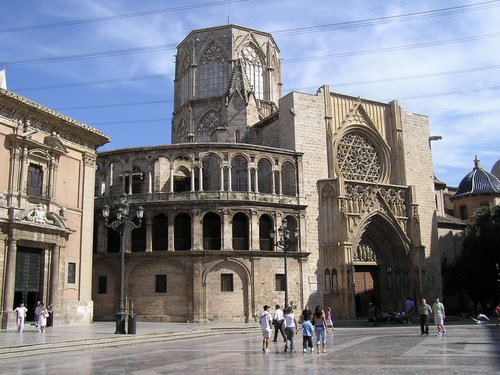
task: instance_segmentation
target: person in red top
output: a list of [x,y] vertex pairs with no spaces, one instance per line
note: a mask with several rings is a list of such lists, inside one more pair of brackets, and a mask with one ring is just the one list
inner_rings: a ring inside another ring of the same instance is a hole
[[497,321],[496,326],[498,327],[500,324],[500,302],[496,305],[495,312],[497,317]]

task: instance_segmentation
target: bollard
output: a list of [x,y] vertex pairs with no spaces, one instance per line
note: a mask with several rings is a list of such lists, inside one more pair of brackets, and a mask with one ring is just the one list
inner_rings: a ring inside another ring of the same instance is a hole
[[136,334],[136,315],[130,314],[128,317],[128,334]]

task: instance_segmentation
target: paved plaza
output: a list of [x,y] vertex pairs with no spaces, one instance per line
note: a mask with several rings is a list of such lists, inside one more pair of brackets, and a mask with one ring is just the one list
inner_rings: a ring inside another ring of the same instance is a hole
[[354,326],[338,326],[335,332],[328,335],[328,354],[303,354],[301,348],[301,331],[296,339],[296,353],[283,353],[283,342],[272,343],[271,352],[266,354],[261,351],[261,334],[256,324],[242,324],[238,326],[227,324],[151,323],[138,323],[138,335],[113,335],[113,323],[96,323],[90,327],[59,327],[49,328],[47,334],[39,334],[31,326],[22,334],[12,331],[0,332],[0,362],[1,374],[128,374],[147,375],[176,373],[181,374],[328,374],[500,374],[500,328],[493,324],[478,325],[464,321],[447,327],[447,336],[436,338],[434,327],[430,336],[421,336],[418,325],[384,325],[380,327]]

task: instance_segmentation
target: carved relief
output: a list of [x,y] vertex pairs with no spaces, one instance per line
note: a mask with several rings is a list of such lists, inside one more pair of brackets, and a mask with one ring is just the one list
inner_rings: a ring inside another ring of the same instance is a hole
[[353,260],[357,261],[370,262],[377,262],[376,247],[372,240],[368,238],[364,238],[360,244],[357,247],[353,255]]
[[[370,186],[358,185],[346,183],[345,189],[346,187],[347,213],[357,213],[357,214],[377,211],[387,211],[387,207],[395,217],[406,217],[406,205],[405,205],[407,193],[405,189],[391,188],[393,187],[388,188],[377,186]],[[381,204],[382,200],[385,204]]]
[[43,207],[43,206],[40,202],[35,209],[29,211],[29,212],[24,218],[24,220],[38,224],[48,224],[50,225],[54,224],[54,221],[47,218],[47,214]]
[[223,51],[216,43],[212,42],[206,50],[200,62],[202,66],[211,64],[216,63],[225,63],[226,61],[225,56]]

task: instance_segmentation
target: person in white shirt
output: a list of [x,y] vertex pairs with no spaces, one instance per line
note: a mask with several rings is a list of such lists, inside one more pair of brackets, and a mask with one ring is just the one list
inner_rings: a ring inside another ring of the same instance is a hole
[[294,347],[294,336],[298,331],[298,324],[291,307],[287,306],[284,310],[285,331],[287,339],[284,351],[287,352],[288,350],[291,352],[295,352]]
[[269,339],[271,335],[272,331],[272,319],[271,315],[268,310],[269,306],[264,304],[263,309],[264,311],[259,314],[259,320],[262,332],[263,339],[262,344],[262,351],[266,353],[270,351],[268,347],[269,345]]
[[284,316],[283,312],[280,308],[280,305],[276,304],[275,309],[273,324],[275,328],[274,334],[274,338],[273,342],[277,342],[278,331],[279,332],[280,332],[285,343],[286,341],[286,336],[285,334],[283,325],[284,321]]
[[24,325],[27,309],[24,305],[23,303],[20,303],[18,307],[15,309],[14,310],[15,313],[16,311],[17,319],[18,332],[21,333],[24,331]]

